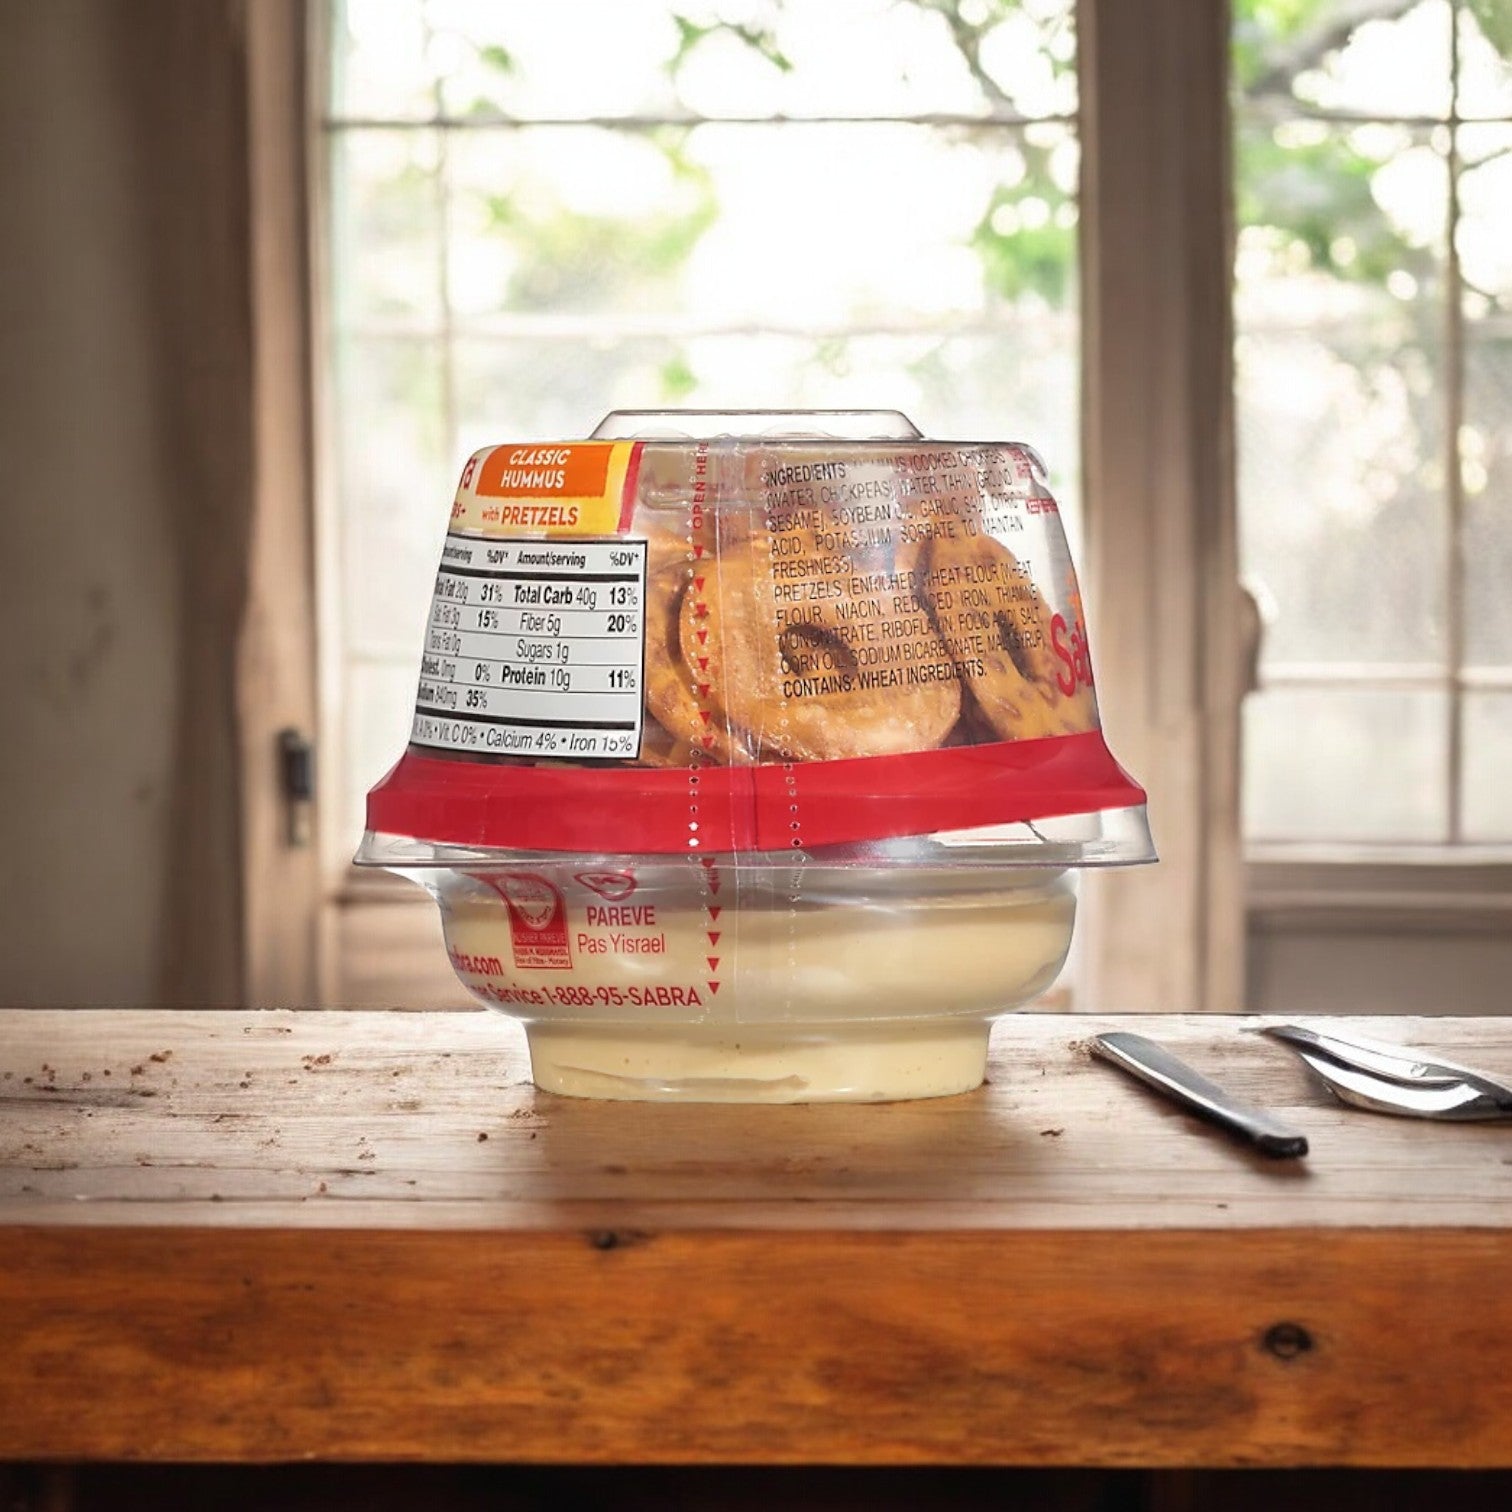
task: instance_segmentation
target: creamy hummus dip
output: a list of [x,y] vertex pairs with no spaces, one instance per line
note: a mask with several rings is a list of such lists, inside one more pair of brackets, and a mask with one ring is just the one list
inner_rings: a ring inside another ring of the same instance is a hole
[[814,900],[750,882],[702,897],[653,885],[612,903],[573,880],[520,873],[473,877],[467,890],[443,895],[443,928],[458,978],[484,1003],[525,1021],[537,1085],[567,1095],[715,1101],[887,1100],[959,1093],[982,1082],[991,1017],[1026,1002],[1052,984],[1073,936],[1074,895],[1064,873],[1014,887],[1004,881],[907,897]]

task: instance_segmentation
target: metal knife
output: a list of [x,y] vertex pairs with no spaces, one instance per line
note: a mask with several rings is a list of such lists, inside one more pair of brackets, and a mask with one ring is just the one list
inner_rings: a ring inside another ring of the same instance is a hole
[[1277,1158],[1297,1158],[1308,1154],[1307,1138],[1262,1110],[1241,1103],[1153,1040],[1127,1031],[1097,1035],[1092,1042],[1092,1052],[1220,1126],[1253,1144],[1262,1153]]

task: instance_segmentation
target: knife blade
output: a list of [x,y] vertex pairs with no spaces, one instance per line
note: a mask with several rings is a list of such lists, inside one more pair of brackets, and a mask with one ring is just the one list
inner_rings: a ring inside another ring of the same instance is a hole
[[1308,1139],[1268,1113],[1239,1101],[1153,1040],[1127,1031],[1098,1034],[1092,1041],[1093,1053],[1233,1134],[1245,1139],[1261,1152],[1274,1158],[1298,1158],[1308,1155]]

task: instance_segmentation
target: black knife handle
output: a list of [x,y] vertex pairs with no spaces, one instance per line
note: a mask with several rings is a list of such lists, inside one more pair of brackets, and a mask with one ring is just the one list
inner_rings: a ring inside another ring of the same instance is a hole
[[1153,1040],[1126,1031],[1097,1035],[1092,1042],[1093,1053],[1250,1143],[1266,1155],[1278,1158],[1296,1158],[1308,1155],[1308,1138],[1265,1112],[1238,1101]]

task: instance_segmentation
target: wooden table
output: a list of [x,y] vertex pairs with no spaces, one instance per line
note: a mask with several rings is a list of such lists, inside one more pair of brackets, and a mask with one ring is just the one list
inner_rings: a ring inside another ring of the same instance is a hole
[[[1374,1117],[1336,1107],[1289,1053],[1225,1018],[1122,1019],[1307,1131],[1314,1153],[1302,1164],[1261,1160],[1087,1056],[1084,1041],[1110,1020],[1022,1014],[996,1028],[989,1086],[966,1096],[914,1104],[757,1108],[577,1102],[534,1090],[517,1027],[484,1013],[0,1012],[0,1459],[338,1460],[1068,1466],[1512,1466],[1512,1125],[1453,1126]],[[1353,1020],[1363,1032],[1425,1045],[1512,1076],[1512,1030],[1501,1020]]]

